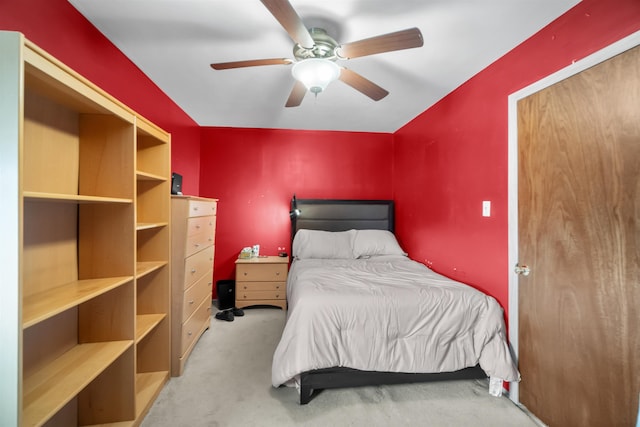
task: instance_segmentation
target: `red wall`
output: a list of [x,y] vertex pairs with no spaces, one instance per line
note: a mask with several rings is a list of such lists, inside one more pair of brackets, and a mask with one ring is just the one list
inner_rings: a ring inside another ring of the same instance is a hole
[[[184,176],[184,193],[221,198],[216,250],[216,279],[233,278],[233,262],[240,248],[259,242],[266,254],[289,242],[288,202],[294,191],[299,197],[396,198],[397,233],[402,244],[414,259],[431,263],[432,269],[469,283],[495,296],[505,308],[508,300],[507,229],[507,97],[511,93],[640,29],[640,0],[583,0],[580,4],[469,81],[393,135],[384,134],[199,128],[188,116],[65,0],[25,0],[0,3],[0,29],[22,31],[28,38],[132,108],[172,133],[172,169]],[[481,218],[481,200],[492,200],[492,218]]]
[[[412,257],[428,264],[436,271],[473,285],[496,297],[505,309],[508,303],[508,278],[512,267],[508,265],[508,176],[507,172],[508,114],[508,95],[640,29],[640,0],[583,0],[580,4],[480,73],[394,134],[394,194],[396,201],[397,234]],[[481,216],[483,199],[492,201],[492,217],[486,218]]]
[[0,2],[0,29],[22,32],[27,38],[113,96],[117,98],[140,114],[172,134],[172,153],[173,165],[185,174],[184,185],[185,191],[195,193],[199,192],[199,161],[200,135],[198,125],[188,116],[124,55],[72,6],[65,0],[22,0]]
[[214,281],[234,278],[234,263],[242,247],[260,244],[262,254],[276,255],[278,247],[285,246],[290,253],[290,228],[289,209],[291,196],[295,193],[298,198],[341,198],[392,199],[392,134],[313,131],[218,128],[202,128],[202,162],[200,187],[202,196],[220,199],[217,221]]

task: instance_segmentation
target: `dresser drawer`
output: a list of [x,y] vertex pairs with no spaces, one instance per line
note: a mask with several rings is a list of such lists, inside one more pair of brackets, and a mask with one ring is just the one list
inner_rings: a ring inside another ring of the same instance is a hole
[[186,321],[192,314],[204,299],[208,297],[209,301],[212,297],[212,284],[213,270],[211,270],[184,292],[183,303],[183,313],[182,322]]
[[206,231],[201,232],[201,233],[188,236],[186,240],[186,244],[185,253],[187,257],[203,249],[204,248],[213,244],[213,235],[205,233]]
[[208,216],[212,215],[216,215],[217,203],[212,201],[190,200],[189,203],[189,217]]
[[236,265],[237,271],[237,281],[281,281],[286,280],[288,265],[284,263],[272,264],[255,264],[245,263]]
[[203,232],[209,236],[213,237],[215,232],[216,216],[203,216],[201,217],[193,217],[187,219],[187,235],[190,236],[198,234],[203,233]]
[[209,324],[211,312],[211,301],[207,299],[201,303],[189,319],[183,324],[181,342],[181,355],[185,355],[184,354],[203,329]]
[[211,246],[203,250],[192,255],[185,260],[184,283],[184,288],[187,288],[206,273],[212,269],[214,254],[214,246]]
[[255,291],[236,291],[236,299],[240,301],[245,300],[286,300],[286,290],[257,290]]
[[242,281],[236,283],[236,292],[241,291],[254,291],[258,290],[265,291],[263,290],[276,291],[286,291],[286,282],[246,282]]

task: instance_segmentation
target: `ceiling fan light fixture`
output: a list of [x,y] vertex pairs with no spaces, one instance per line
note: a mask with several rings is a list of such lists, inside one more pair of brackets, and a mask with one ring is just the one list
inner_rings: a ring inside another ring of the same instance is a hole
[[292,69],[292,74],[295,79],[303,83],[308,90],[315,94],[322,92],[333,81],[339,78],[340,74],[340,67],[331,60],[320,58],[310,58],[295,63]]

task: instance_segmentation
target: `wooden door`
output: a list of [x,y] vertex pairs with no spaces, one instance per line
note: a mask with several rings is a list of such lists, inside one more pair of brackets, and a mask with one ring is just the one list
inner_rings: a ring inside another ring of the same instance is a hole
[[519,332],[520,402],[551,427],[592,426],[635,426],[640,387],[640,47],[636,47],[519,101],[518,106],[518,159],[519,263],[530,266],[531,274],[519,278]]

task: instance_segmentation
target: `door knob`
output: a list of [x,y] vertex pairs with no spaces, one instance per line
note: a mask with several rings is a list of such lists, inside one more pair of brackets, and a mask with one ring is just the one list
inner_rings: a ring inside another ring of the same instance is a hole
[[531,272],[530,268],[526,265],[522,265],[516,264],[514,272],[519,275],[528,276],[530,273]]

